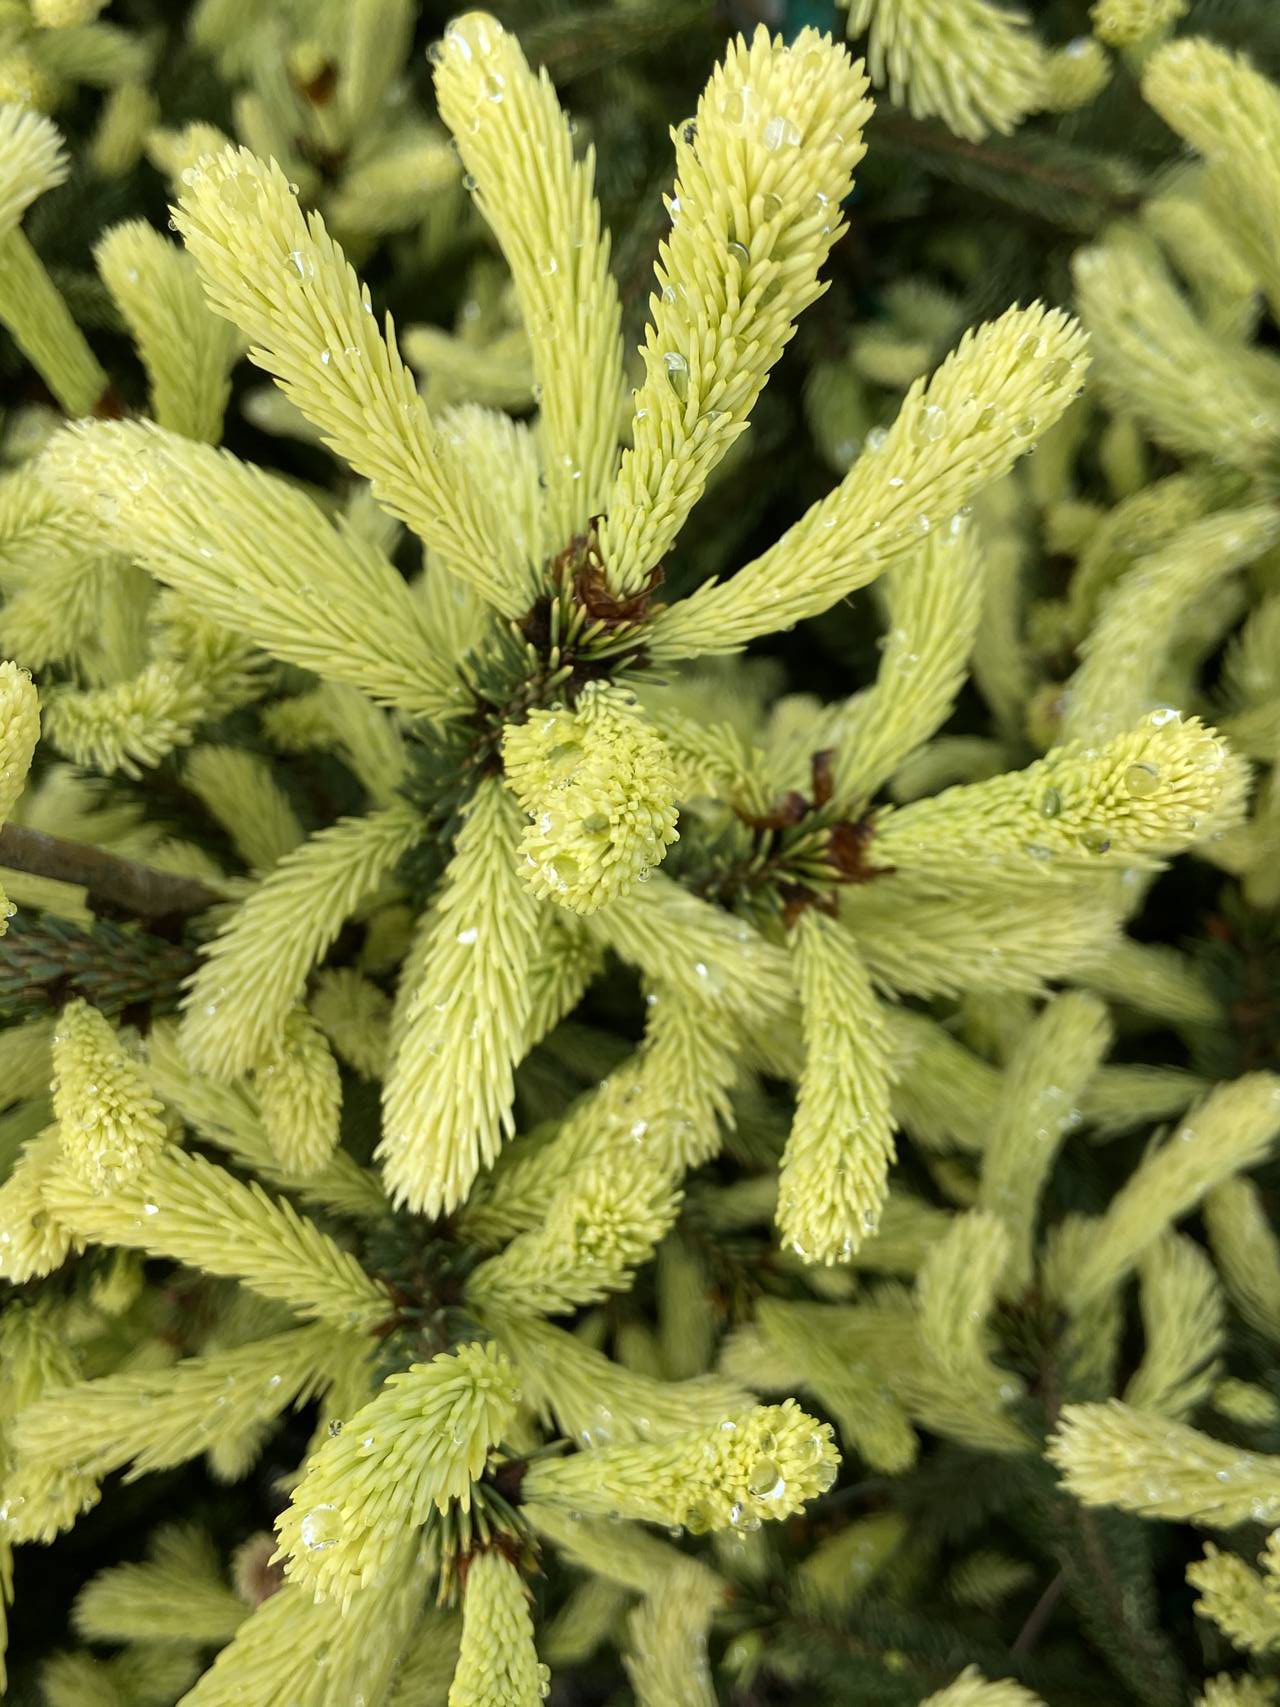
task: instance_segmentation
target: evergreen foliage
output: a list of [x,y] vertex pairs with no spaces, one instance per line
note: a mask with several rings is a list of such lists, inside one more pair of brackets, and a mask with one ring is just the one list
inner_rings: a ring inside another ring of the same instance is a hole
[[1280,363],[1280,25],[1263,0],[786,0],[763,25],[747,0],[504,0],[492,16],[417,0],[0,0],[0,1692],[22,1707],[716,1707],[1261,1707],[1280,1698]]

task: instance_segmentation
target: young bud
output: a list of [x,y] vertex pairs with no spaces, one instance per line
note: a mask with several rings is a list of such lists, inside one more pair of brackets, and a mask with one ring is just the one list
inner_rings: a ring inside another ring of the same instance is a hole
[[617,1515],[666,1526],[681,1525],[695,1533],[730,1528],[753,1531],[765,1520],[778,1520],[791,1515],[833,1485],[839,1461],[830,1426],[816,1422],[790,1400],[779,1406],[762,1406],[708,1428],[652,1444],[615,1446],[535,1463],[523,1481],[526,1497],[594,1515]]
[[461,1643],[457,1666],[448,1697],[449,1707],[536,1707],[548,1692],[549,1672],[537,1659],[527,1591],[517,1568],[499,1551],[485,1551],[474,1557],[467,1568]]
[[508,781],[531,820],[521,839],[519,871],[537,896],[554,899],[580,915],[591,913],[630,888],[664,858],[667,847],[676,840],[675,771],[664,743],[638,710],[630,693],[607,684],[591,683],[574,707],[535,712],[525,723],[506,727],[503,749]]
[[160,1104],[148,1093],[142,1071],[126,1052],[104,1015],[84,1001],[75,1000],[64,1009],[53,1044],[54,1102],[63,1153],[78,1178],[96,1192],[106,1193],[139,1179],[164,1148],[167,1132]]

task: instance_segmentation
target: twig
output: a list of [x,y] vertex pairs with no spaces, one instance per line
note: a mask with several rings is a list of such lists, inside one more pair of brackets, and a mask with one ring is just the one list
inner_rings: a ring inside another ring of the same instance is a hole
[[941,125],[923,124],[899,113],[880,110],[875,116],[875,134],[877,142],[955,158],[994,171],[1025,178],[1045,187],[1092,201],[1118,212],[1130,211],[1141,202],[1137,189],[1125,190],[1098,182],[1083,173],[1031,159],[1026,154],[997,145],[977,143],[953,135]]
[[577,9],[549,19],[525,32],[525,46],[531,61],[544,67],[557,83],[567,83],[601,71],[633,54],[651,51],[705,21],[711,23],[714,17],[708,0],[659,0],[655,3]]
[[1059,1570],[1055,1577],[1051,1580],[1028,1616],[1011,1649],[1012,1654],[1023,1656],[1029,1655],[1043,1631],[1066,1587],[1065,1571]]
[[81,886],[104,909],[147,920],[180,918],[202,912],[225,898],[195,878],[167,873],[87,844],[71,841],[17,824],[9,824],[0,829],[0,864],[21,872]]

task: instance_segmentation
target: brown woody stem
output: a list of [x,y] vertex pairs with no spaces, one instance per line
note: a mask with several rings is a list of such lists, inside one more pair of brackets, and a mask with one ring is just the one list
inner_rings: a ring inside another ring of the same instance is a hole
[[83,887],[91,899],[106,909],[149,920],[180,918],[202,912],[225,898],[196,879],[164,872],[89,845],[60,838],[15,823],[0,828],[0,864],[10,869]]

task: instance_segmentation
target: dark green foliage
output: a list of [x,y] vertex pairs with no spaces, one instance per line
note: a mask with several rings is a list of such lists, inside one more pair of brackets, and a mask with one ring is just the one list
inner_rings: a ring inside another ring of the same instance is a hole
[[134,926],[119,925],[103,920],[84,928],[49,914],[30,916],[23,910],[0,941],[0,1018],[11,1021],[59,1011],[66,1002],[79,996],[112,1017],[132,1018],[176,1011],[184,982],[197,965],[194,949]]

